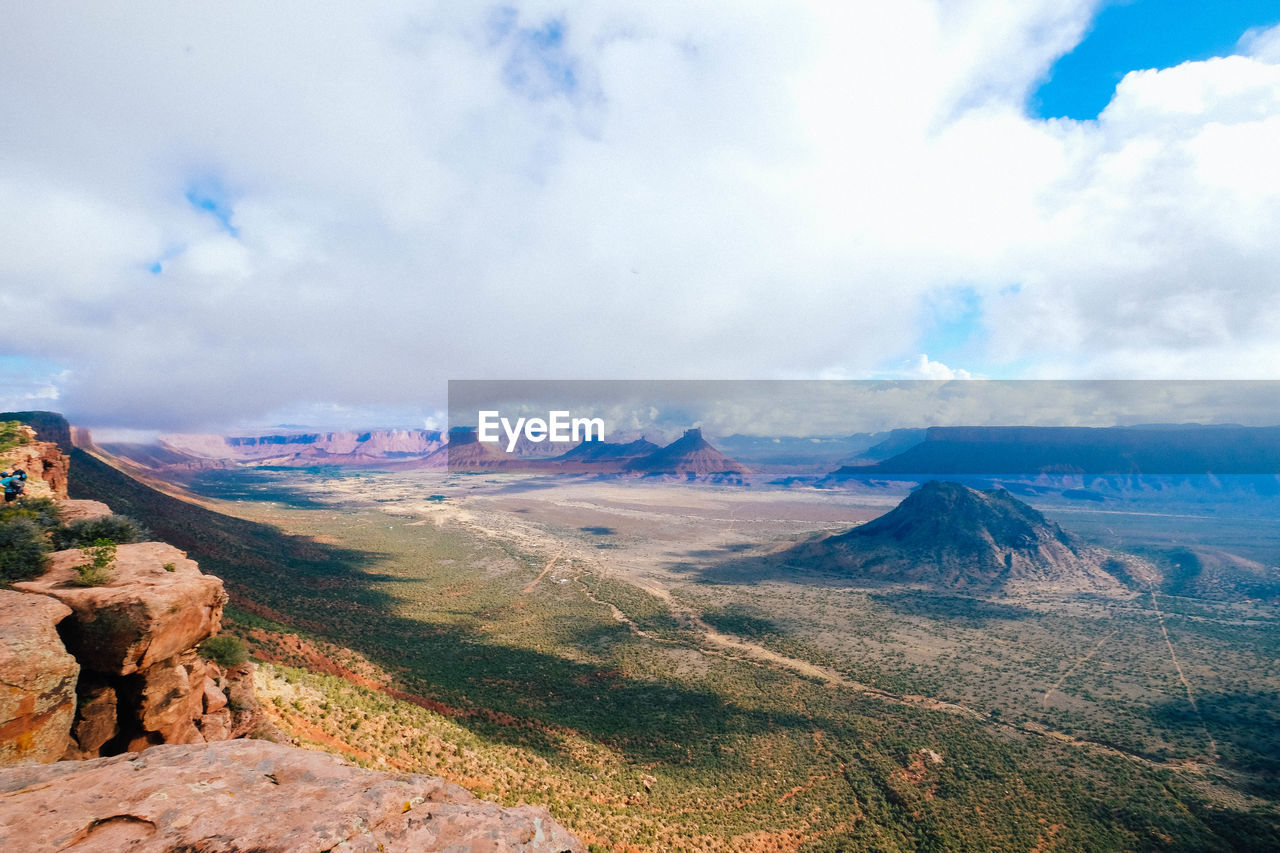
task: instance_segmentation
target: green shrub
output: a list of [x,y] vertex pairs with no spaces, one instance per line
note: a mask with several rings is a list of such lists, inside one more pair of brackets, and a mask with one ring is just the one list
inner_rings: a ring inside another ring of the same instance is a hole
[[61,511],[56,501],[49,498],[39,497],[22,497],[15,501],[0,504],[0,522],[13,518],[23,518],[31,520],[43,531],[50,530],[58,525]]
[[75,567],[78,576],[75,580],[76,584],[82,586],[101,586],[107,584],[114,575],[117,545],[112,539],[99,538],[91,545],[84,547],[84,552],[91,562]]
[[108,539],[117,544],[128,544],[147,540],[149,534],[142,526],[129,517],[120,515],[110,515],[99,518],[80,520],[53,530],[52,539],[53,547],[57,550],[86,546],[100,539]]
[[244,663],[248,658],[248,650],[242,639],[236,636],[223,634],[208,639],[200,647],[201,654],[207,659],[212,660],[224,668],[234,668]]
[[22,428],[23,424],[15,420],[0,422],[0,452],[6,451],[15,447],[28,443],[29,439]]
[[0,582],[5,584],[33,578],[44,570],[48,546],[44,535],[39,525],[30,518],[11,516],[0,519]]

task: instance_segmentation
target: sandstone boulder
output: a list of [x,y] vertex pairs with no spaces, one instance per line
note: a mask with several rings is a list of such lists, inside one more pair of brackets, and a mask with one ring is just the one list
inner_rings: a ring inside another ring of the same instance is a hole
[[142,754],[39,766],[28,765],[0,770],[0,849],[11,850],[148,851],[198,850],[213,853],[240,851],[300,851],[339,850],[396,853],[431,851],[485,851],[489,853],[583,853],[586,847],[539,807],[506,808],[477,799],[463,789],[434,777],[373,772],[349,766],[335,756],[259,741],[237,740],[205,745],[155,747]]
[[75,613],[63,632],[69,649],[87,670],[125,676],[186,652],[219,630],[225,595],[221,579],[201,573],[196,563],[168,544],[151,542],[118,546],[114,578],[104,587],[81,587],[74,584],[76,566],[89,561],[80,548],[52,553],[49,568],[40,578],[13,585],[17,589],[58,599]]
[[0,764],[58,761],[67,750],[76,706],[76,684],[80,667],[64,646],[56,629],[57,624],[71,613],[68,607],[52,599],[8,590],[0,590]]
[[149,742],[174,743],[197,743],[203,741],[194,723],[203,715],[205,675],[205,663],[192,651],[148,668],[140,674],[141,686],[136,704],[138,720],[145,733],[155,735]]
[[223,709],[227,706],[228,702],[226,695],[217,685],[213,678],[207,678],[204,685],[203,702],[203,706],[204,713],[209,714],[215,713]]
[[82,678],[77,689],[79,696],[76,718],[72,732],[75,743],[66,757],[70,759],[97,757],[104,746],[114,739],[120,732],[118,717],[118,694],[111,685]]
[[224,741],[233,738],[234,728],[231,709],[224,707],[215,711],[207,712],[201,716],[197,723],[200,732],[205,741],[210,742]]
[[249,661],[227,670],[217,679],[216,684],[223,692],[227,698],[227,706],[231,713],[232,725],[232,737],[243,737],[251,734],[263,723],[264,717],[256,697],[254,678],[254,665]]
[[99,501],[83,499],[69,499],[59,501],[58,505],[61,512],[60,519],[65,525],[77,521],[96,519],[112,515],[112,511],[108,505]]

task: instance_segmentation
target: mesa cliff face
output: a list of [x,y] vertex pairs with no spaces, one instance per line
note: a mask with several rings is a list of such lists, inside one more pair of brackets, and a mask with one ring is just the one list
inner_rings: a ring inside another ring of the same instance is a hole
[[377,466],[424,458],[439,449],[444,444],[441,432],[433,430],[400,429],[392,430],[272,434],[252,436],[234,436],[175,434],[161,436],[155,445],[106,445],[103,449],[147,467],[200,469],[242,465],[300,467],[316,465]]
[[25,488],[25,494],[34,497],[67,498],[69,461],[55,442],[35,441],[36,431],[28,426],[23,426],[28,442],[0,454],[0,467],[7,472],[19,467],[27,473],[28,478]]

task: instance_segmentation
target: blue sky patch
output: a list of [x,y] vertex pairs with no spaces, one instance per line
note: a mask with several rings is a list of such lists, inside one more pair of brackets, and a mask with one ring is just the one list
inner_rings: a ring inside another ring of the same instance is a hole
[[1048,78],[1030,98],[1028,112],[1041,118],[1065,117],[1079,120],[1096,119],[1112,98],[1116,86],[1128,71],[1152,68],[1167,68],[1186,62],[1234,54],[1239,38],[1250,28],[1270,26],[1280,22],[1280,4],[1275,0],[1231,0],[1222,4],[1204,0],[1112,0],[1103,7],[1083,41],[1054,65]]
[[491,19],[490,37],[510,45],[510,55],[503,68],[504,80],[509,87],[535,101],[556,96],[572,96],[579,87],[577,64],[565,47],[566,24],[560,19],[549,19],[536,28],[520,27],[512,16],[497,14]]
[[233,211],[229,194],[217,178],[201,178],[189,184],[184,195],[189,204],[199,211],[210,214],[220,225],[224,231],[234,237],[238,235],[238,230],[232,223]]
[[35,408],[48,408],[57,398],[56,388],[63,368],[55,362],[38,357],[15,354],[0,354],[0,410],[27,410]]
[[972,341],[980,335],[982,318],[981,299],[973,287],[956,287],[938,298],[928,307],[932,315],[925,322],[927,330],[921,341],[920,348],[932,357],[944,360],[966,354]]
[[[159,276],[164,272],[165,266],[170,260],[182,254],[186,247],[181,245],[168,247],[164,252],[149,263],[144,264],[145,269],[153,276]],[[233,228],[229,233],[236,234]]]

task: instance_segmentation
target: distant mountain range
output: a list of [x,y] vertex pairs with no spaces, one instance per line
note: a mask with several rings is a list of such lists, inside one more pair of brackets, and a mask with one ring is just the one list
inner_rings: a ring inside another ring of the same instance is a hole
[[826,478],[829,484],[843,479],[897,475],[996,475],[1023,476],[1051,475],[1144,476],[1215,475],[1255,475],[1280,473],[1280,427],[1207,426],[1195,425],[1152,425],[1139,427],[1088,428],[1082,427],[936,427],[926,429],[918,442],[887,458],[860,465],[844,465]]
[[[252,466],[307,467],[320,465],[388,469],[436,468],[525,470],[551,473],[665,477],[727,483],[761,481],[763,475],[799,474],[779,483],[832,487],[888,480],[921,480],[942,477],[973,483],[983,477],[1000,478],[1012,488],[1020,481],[1100,477],[1173,477],[1263,475],[1280,491],[1280,427],[1207,426],[1179,424],[1157,424],[1134,427],[935,427],[822,438],[729,436],[713,446],[695,429],[664,448],[642,437],[628,442],[534,443],[521,434],[511,455],[498,444],[476,444],[474,431],[394,430],[283,433],[245,436],[169,435],[152,444],[103,443],[102,449],[145,469],[175,471]],[[1081,498],[1096,497],[1076,489]]]
[[628,443],[585,442],[556,457],[536,458],[504,453],[497,444],[478,442],[474,431],[462,429],[450,431],[450,442],[422,462],[419,467],[455,470],[485,470],[553,474],[584,474],[618,477],[648,477],[700,482],[742,483],[752,474],[751,470],[722,453],[703,438],[700,429],[688,429],[680,439],[662,448],[642,438]]
[[161,436],[155,444],[101,443],[100,447],[107,452],[148,468],[178,470],[194,470],[240,466],[305,467],[320,465],[339,465],[353,467],[374,467],[401,460],[422,458],[438,450],[444,443],[442,432],[433,430],[404,429],[334,432],[310,432],[245,436],[225,436],[206,434],[177,434]]
[[665,478],[699,482],[742,483],[753,471],[713,447],[696,428],[687,430],[681,438],[663,447],[641,438],[624,444],[596,441],[572,445],[531,442],[523,436],[510,455],[497,443],[479,442],[474,428],[455,428],[446,437],[436,430],[378,430],[362,432],[306,433],[229,437],[210,435],[169,435],[152,444],[102,443],[100,449],[143,469],[174,472],[239,467],[308,467],[326,465],[394,470],[435,469]]

